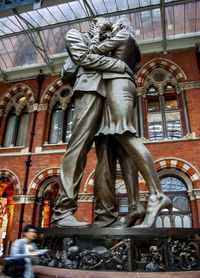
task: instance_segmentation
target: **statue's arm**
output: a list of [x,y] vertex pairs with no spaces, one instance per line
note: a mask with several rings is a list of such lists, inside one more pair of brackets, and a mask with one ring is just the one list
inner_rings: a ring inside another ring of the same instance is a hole
[[124,42],[128,38],[129,34],[127,30],[120,30],[117,34],[109,39],[104,41],[100,43],[95,43],[91,45],[90,50],[94,53],[101,55],[107,54],[108,53],[114,50]]
[[71,57],[76,64],[85,68],[106,71],[123,73],[125,72],[127,67],[125,63],[123,61],[113,58],[102,55],[91,53],[90,49],[89,48],[86,44],[83,39],[83,35],[80,31],[73,29],[72,29],[67,33],[66,38],[66,47],[69,52]]

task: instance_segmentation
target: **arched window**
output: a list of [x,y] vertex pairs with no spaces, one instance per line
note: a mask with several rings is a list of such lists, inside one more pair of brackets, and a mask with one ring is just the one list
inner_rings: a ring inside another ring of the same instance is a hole
[[172,201],[173,206],[172,217],[172,219],[169,215],[168,211],[165,209],[160,212],[160,214],[157,218],[156,225],[156,227],[169,227],[184,228],[188,228],[192,227],[192,223],[191,212],[190,203],[189,199],[187,195],[187,188],[185,184],[180,178],[173,176],[163,176],[165,177],[161,177],[161,185],[164,192]]
[[150,141],[159,141],[167,138],[171,140],[178,139],[182,138],[182,131],[181,118],[179,109],[179,105],[176,91],[174,87],[169,83],[163,89],[158,91],[158,89],[153,86],[149,86],[146,99],[147,105],[147,113],[148,133]]
[[56,181],[55,183],[49,184],[43,194],[43,205],[42,212],[41,227],[45,228],[49,228],[51,224],[51,220],[53,212],[53,208],[55,204],[54,202],[58,194],[59,186],[59,185]]
[[12,108],[9,113],[7,118],[6,125],[4,133],[3,142],[3,147],[8,147],[12,145],[15,146],[25,146],[27,142],[28,129],[29,125],[29,114],[26,110],[26,108],[25,108],[21,111],[20,115],[16,115],[16,112],[14,108]]
[[74,105],[71,101],[68,105],[66,111],[62,110],[62,105],[58,101],[53,107],[53,108],[51,116],[51,120],[49,138],[49,142],[50,144],[54,144],[60,142],[68,142],[71,136],[72,130],[72,124],[74,109]]

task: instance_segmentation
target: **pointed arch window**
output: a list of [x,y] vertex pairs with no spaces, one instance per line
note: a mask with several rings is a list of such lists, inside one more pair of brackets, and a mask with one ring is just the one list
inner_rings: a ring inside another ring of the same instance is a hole
[[16,112],[14,108],[12,108],[9,113],[7,118],[6,125],[4,133],[3,142],[3,147],[8,147],[12,145],[15,146],[25,146],[27,141],[28,130],[29,122],[29,114],[26,110],[26,108],[24,108],[21,112],[19,116],[15,114],[17,113]]
[[66,110],[64,112],[62,109],[62,105],[58,102],[57,101],[53,108],[51,116],[51,120],[49,138],[49,142],[50,144],[54,144],[60,142],[68,142],[71,136],[72,132],[72,125],[74,110],[74,105],[71,101],[68,105]]
[[181,118],[176,90],[170,83],[163,88],[162,94],[158,93],[158,89],[153,86],[149,86],[147,93],[146,101],[147,105],[147,113],[148,133],[150,141],[159,141],[167,138],[171,140],[178,139],[182,139],[182,131]]

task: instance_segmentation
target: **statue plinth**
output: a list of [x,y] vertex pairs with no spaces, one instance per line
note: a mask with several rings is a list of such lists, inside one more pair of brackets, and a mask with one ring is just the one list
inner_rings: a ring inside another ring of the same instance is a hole
[[122,229],[100,228],[64,229],[52,228],[50,229],[40,229],[40,248],[46,248],[50,250],[44,255],[40,257],[40,265],[64,269],[95,270],[102,271],[106,270],[113,271],[143,271],[154,272],[200,270],[200,241],[199,237],[200,233],[200,229],[183,228],[154,228],[146,229],[128,228]]

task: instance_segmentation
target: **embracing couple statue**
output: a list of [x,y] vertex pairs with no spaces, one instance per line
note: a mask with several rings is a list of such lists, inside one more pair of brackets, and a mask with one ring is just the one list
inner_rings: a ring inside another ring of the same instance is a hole
[[[95,170],[94,187],[94,227],[132,227],[140,217],[144,221],[136,228],[148,228],[153,226],[159,212],[165,208],[172,210],[172,202],[162,191],[159,178],[157,174],[151,154],[136,135],[132,117],[136,98],[136,84],[133,76],[139,67],[141,56],[139,48],[135,40],[131,24],[127,18],[122,18],[113,23],[104,18],[100,17],[95,19],[89,31],[83,32],[73,29],[69,30],[66,35],[66,48],[73,62],[78,66],[76,78],[73,90],[73,99],[75,106],[73,122],[72,135],[69,141],[67,150],[64,156],[61,167],[61,185],[54,209],[52,221],[52,226],[61,228],[74,227],[80,228],[90,226],[89,223],[76,221],[74,213],[77,209],[77,200],[81,180],[86,163],[87,155],[95,139],[98,162]],[[116,210],[115,191],[116,165],[117,158],[119,160],[128,195],[129,209],[123,223],[118,220],[118,214]],[[147,184],[149,191],[149,197],[146,212],[139,201],[138,171],[141,173]],[[65,66],[62,74],[65,76]]]

